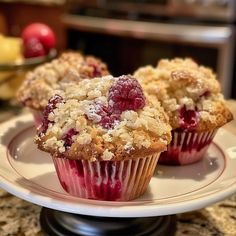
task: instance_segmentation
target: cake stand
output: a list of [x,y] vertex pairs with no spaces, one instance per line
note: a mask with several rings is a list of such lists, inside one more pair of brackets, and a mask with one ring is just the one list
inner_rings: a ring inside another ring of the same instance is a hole
[[175,230],[175,214],[194,210],[205,207],[229,196],[236,192],[236,137],[232,134],[224,129],[220,129],[203,160],[195,164],[184,166],[164,166],[158,165],[154,175],[146,192],[143,196],[135,200],[127,202],[115,202],[91,200],[78,198],[71,196],[64,191],[60,185],[50,156],[43,152],[39,151],[33,141],[33,137],[35,132],[31,115],[23,115],[4,123],[0,124],[0,187],[13,194],[23,199],[39,205],[43,206],[40,219],[43,230],[49,235],[87,235],[91,236],[108,235],[140,235],[173,235]]

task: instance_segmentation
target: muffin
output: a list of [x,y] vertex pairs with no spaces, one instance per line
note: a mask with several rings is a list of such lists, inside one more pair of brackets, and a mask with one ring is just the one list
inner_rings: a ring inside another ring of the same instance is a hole
[[170,165],[182,165],[194,163],[202,159],[208,148],[218,128],[233,119],[232,114],[226,106],[224,98],[221,92],[220,84],[211,69],[199,65],[191,59],[183,59],[178,58],[171,60],[162,59],[155,68],[148,66],[138,69],[134,74],[144,88],[145,92],[154,99],[160,101],[169,118],[170,124],[172,128],[172,141],[168,146],[167,151],[160,155],[159,163]]
[[42,112],[47,104],[50,97],[54,95],[54,90],[60,88],[60,84],[64,82],[75,81],[79,81],[86,78],[92,78],[97,77],[104,76],[109,74],[106,64],[99,59],[92,56],[83,56],[82,54],[75,52],[68,52],[64,53],[58,58],[49,63],[46,63],[37,67],[31,72],[28,73],[25,80],[22,85],[19,89],[17,94],[17,98],[20,103],[27,107],[30,107],[35,119],[36,127],[41,123],[43,116]]
[[50,100],[45,109],[43,124],[39,129],[35,141],[40,149],[51,154],[59,180],[65,191],[72,195],[82,198],[104,200],[125,201],[137,198],[145,192],[155,169],[160,153],[165,150],[171,139],[171,128],[168,123],[168,119],[159,103],[153,103],[145,98],[141,87],[137,80],[129,76],[122,76],[117,78],[110,76],[100,77],[92,80],[86,79],[77,84],[64,84]]

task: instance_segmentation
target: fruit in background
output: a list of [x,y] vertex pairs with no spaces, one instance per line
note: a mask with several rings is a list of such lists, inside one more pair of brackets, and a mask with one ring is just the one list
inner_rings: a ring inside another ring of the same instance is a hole
[[[21,51],[22,44],[22,40],[19,38],[8,37],[1,35],[0,36],[0,64],[4,64],[20,62],[23,59]],[[0,100],[6,100],[11,99],[14,95],[17,88],[22,82],[24,78],[23,73],[23,72],[16,73],[15,71],[9,71],[3,70],[2,72],[0,69]]]
[[24,43],[23,53],[25,58],[29,58],[36,57],[45,56],[47,54],[46,51],[43,46],[41,42],[36,38],[31,38]]
[[22,42],[20,38],[6,37],[2,35],[0,35],[0,64],[2,64],[14,62],[21,59],[22,58],[21,53],[21,48]]
[[[24,29],[20,38],[6,37],[0,34],[0,64],[16,63],[21,62],[18,64],[24,64],[24,58],[31,58],[44,56],[48,54],[51,49],[55,47],[55,36],[52,30],[47,25],[39,23],[35,23],[28,26]],[[24,79],[26,69],[20,70],[4,70],[0,71],[0,100],[8,100],[13,98],[17,89]]]
[[[40,23],[34,23],[27,26],[27,27],[23,29],[21,36],[23,40],[24,51],[24,55],[28,58],[27,55],[32,55],[32,57],[35,57],[39,55],[37,54],[41,54],[38,56],[42,56],[44,50],[44,55],[49,53],[50,49],[51,49],[55,47],[56,40],[55,39],[55,35],[51,28],[44,24]],[[35,45],[32,44],[35,43]],[[41,47],[42,45],[43,49]]]

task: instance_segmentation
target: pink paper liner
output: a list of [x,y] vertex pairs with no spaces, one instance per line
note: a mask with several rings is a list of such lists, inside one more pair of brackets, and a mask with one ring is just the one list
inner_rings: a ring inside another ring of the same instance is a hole
[[63,158],[53,158],[53,159],[57,174],[61,184],[65,191],[74,196],[82,198],[91,199],[113,201],[126,201],[131,200],[140,196],[145,192],[152,177],[160,154],[158,154],[133,160],[117,161],[99,161],[91,162],[84,160],[71,160]]
[[172,131],[172,139],[171,143],[167,146],[167,151],[161,153],[158,163],[160,164],[169,165],[185,165],[189,164],[194,163],[201,160],[206,152],[215,135],[217,131],[218,130],[212,130],[214,131],[197,133],[195,132],[188,132]]
[[34,119],[34,123],[36,128],[40,127],[42,123],[43,119],[43,112],[38,110],[32,109],[30,109]]

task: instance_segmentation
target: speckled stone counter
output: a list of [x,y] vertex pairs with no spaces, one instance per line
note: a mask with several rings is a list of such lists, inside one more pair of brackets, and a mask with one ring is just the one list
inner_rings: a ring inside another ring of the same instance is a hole
[[[177,215],[177,230],[175,236],[225,236],[236,236],[236,192],[233,196],[215,204],[203,209]],[[0,236],[42,236],[43,234],[40,227],[39,218],[41,207],[20,199],[0,189]],[[225,128],[236,134],[236,120],[233,120],[231,123],[226,125]],[[229,101],[228,103],[236,118],[236,101]]]
[[[236,194],[228,199],[201,210],[180,214],[177,215],[177,229],[176,236],[219,236],[223,235],[232,236],[236,236]],[[39,220],[39,215],[41,207],[30,203],[13,196],[0,189],[0,235],[3,236],[42,236],[43,234],[40,227]]]

